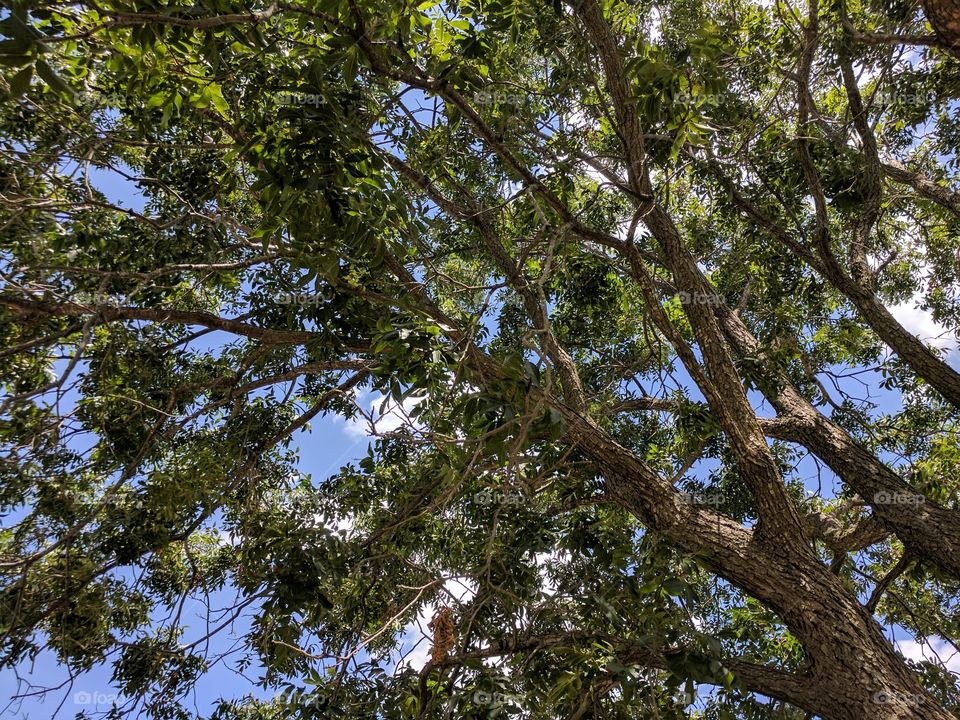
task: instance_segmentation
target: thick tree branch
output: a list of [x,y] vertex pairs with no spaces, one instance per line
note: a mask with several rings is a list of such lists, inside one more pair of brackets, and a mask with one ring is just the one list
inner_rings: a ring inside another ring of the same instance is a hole
[[[0,306],[8,308],[12,313],[25,317],[33,316],[46,317],[77,317],[94,316],[104,323],[129,320],[139,320],[171,325],[194,325],[222,331],[277,345],[301,344],[313,342],[322,337],[321,333],[306,331],[294,331],[261,327],[205,312],[93,304],[89,305],[72,302],[52,302],[41,300],[25,300],[8,296],[0,296]],[[353,351],[363,351],[359,347]]]

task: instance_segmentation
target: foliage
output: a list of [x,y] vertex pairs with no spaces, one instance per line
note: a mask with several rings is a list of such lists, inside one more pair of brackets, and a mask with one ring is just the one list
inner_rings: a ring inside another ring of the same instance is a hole
[[[924,18],[911,3],[694,0],[576,2],[345,0],[55,3],[15,1],[0,19],[0,142],[2,402],[0,645],[3,667],[21,668],[46,651],[72,672],[109,664],[121,696],[116,715],[191,718],[190,690],[227,650],[230,623],[245,626],[236,667],[259,681],[257,695],[223,696],[210,718],[666,718],[935,717],[960,717],[960,688],[942,663],[897,660],[870,618],[924,638],[958,640],[958,374],[882,309],[919,302],[954,337],[960,328],[959,61],[924,35]],[[367,455],[322,478],[298,472],[300,432],[326,415],[355,419],[368,392],[409,413],[408,423],[373,438]],[[230,598],[222,618],[200,633],[183,618],[184,605]],[[860,652],[876,654],[880,674],[825,660]],[[921,700],[864,705],[878,692],[913,692]],[[106,177],[123,178],[125,201],[97,187]],[[427,663],[431,617],[446,636]],[[916,508],[877,501],[878,492],[914,497]]]

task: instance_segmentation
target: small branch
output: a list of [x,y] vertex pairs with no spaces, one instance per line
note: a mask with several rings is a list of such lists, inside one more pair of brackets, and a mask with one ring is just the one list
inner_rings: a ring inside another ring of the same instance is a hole
[[873,592],[865,605],[865,609],[872,614],[873,614],[883,594],[896,579],[906,571],[913,562],[915,558],[909,551],[905,551],[900,559],[891,569],[876,585]]

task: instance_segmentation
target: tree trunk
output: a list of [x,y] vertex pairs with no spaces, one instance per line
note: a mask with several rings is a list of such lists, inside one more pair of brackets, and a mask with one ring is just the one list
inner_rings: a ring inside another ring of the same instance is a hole
[[923,5],[926,17],[937,37],[944,45],[946,50],[960,59],[960,0],[923,0]]
[[664,534],[674,545],[691,553],[713,572],[724,577],[776,612],[803,646],[807,660],[806,671],[791,677],[791,682],[755,685],[749,689],[787,702],[829,720],[955,720],[921,686],[913,673],[895,651],[870,613],[809,548],[798,549],[772,535],[760,535],[719,514],[704,512],[683,503],[635,456],[587,420],[560,404],[557,409],[564,415],[567,438],[596,463],[605,479],[612,500],[652,528]]
[[[776,408],[779,416],[791,420],[790,427],[775,437],[802,445],[822,460],[872,507],[875,514],[914,554],[933,563],[946,573],[960,578],[960,524],[957,511],[943,507],[923,498],[893,470],[861,446],[840,427],[817,411],[795,388],[786,374],[779,371],[776,379],[782,384],[779,393],[765,392],[766,399]],[[761,352],[757,341],[739,318],[722,303],[712,305],[720,320],[729,342],[741,355]],[[712,287],[705,286],[711,294],[716,294]]]
[[763,553],[767,562],[780,561],[780,566],[772,569],[779,582],[770,588],[771,594],[766,600],[782,617],[803,646],[809,662],[808,683],[804,709],[812,711],[826,720],[849,720],[867,718],[871,720],[948,720],[953,717],[935,702],[921,687],[916,678],[883,635],[882,629],[828,568],[820,564],[805,564],[768,546]]

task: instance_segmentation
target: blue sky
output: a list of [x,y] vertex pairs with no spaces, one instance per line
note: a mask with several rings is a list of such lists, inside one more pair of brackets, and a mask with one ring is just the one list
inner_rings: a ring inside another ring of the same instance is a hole
[[[50,652],[42,652],[32,666],[19,669],[19,676],[38,687],[59,687],[55,692],[33,697],[26,697],[1,710],[0,717],[29,718],[52,717],[59,707],[57,717],[71,718],[79,711],[106,711],[118,693],[111,680],[112,669],[108,665],[96,667],[70,681],[69,674]],[[347,422],[336,417],[327,416],[314,421],[310,431],[300,431],[295,438],[295,445],[300,448],[299,469],[317,481],[332,475],[344,464],[365,456],[369,440],[360,421]],[[198,682],[192,700],[200,712],[209,711],[211,703],[219,697],[241,697],[247,694],[262,695],[253,684],[258,677],[256,668],[249,669],[243,678],[229,662],[215,665]],[[216,650],[228,648],[233,640],[242,638],[249,628],[249,615],[244,615],[213,642]],[[190,629],[201,632],[207,623],[207,608],[197,599],[188,604],[184,616]],[[4,670],[0,672],[0,696],[12,696],[16,693],[31,692],[32,688],[18,685],[15,671]],[[236,603],[232,595],[225,592],[211,595],[211,607],[229,607]],[[378,429],[386,430],[400,422],[391,416],[383,423],[378,423]],[[367,411],[373,405],[380,406],[371,397],[364,398]],[[239,653],[231,659],[238,660]]]

